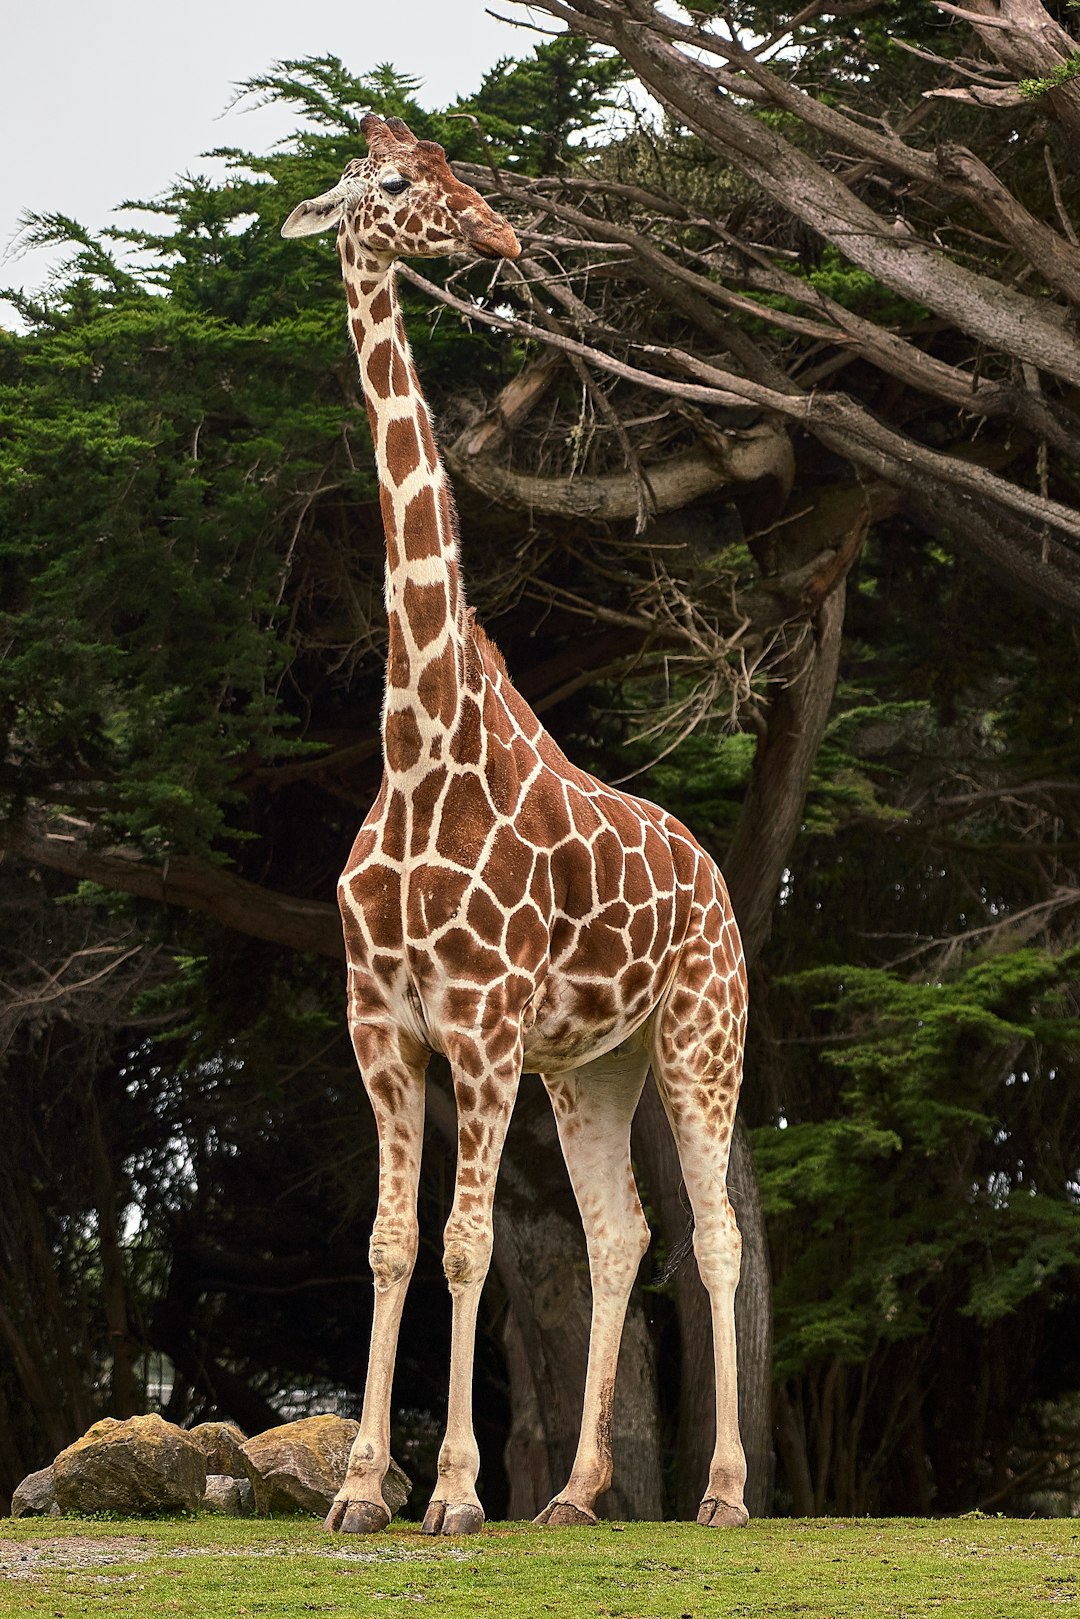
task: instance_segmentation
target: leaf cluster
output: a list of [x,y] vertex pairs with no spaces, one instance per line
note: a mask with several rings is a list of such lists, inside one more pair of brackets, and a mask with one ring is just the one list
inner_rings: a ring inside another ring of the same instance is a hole
[[[1080,1223],[1067,1160],[1078,1124],[1066,1090],[1080,1035],[1076,950],[1058,956],[1023,948],[976,963],[947,982],[913,981],[894,972],[855,966],[806,972],[791,982],[793,993],[813,999],[819,1036],[814,1117],[786,1119],[753,1135],[766,1206],[788,1258],[776,1296],[781,1375],[796,1375],[823,1355],[862,1361],[883,1341],[923,1335],[944,1301],[984,1322],[1018,1309],[1036,1293],[1050,1299],[1080,1266]],[[1064,1141],[1048,1138],[1049,1120],[1070,1118]],[[813,1233],[813,1240],[790,1248],[798,1231]]]

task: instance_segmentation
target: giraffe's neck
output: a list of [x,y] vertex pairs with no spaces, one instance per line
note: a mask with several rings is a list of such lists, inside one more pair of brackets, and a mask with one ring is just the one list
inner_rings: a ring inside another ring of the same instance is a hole
[[448,757],[450,739],[458,719],[464,687],[467,634],[457,543],[457,525],[451,490],[437,450],[430,414],[419,383],[396,298],[393,265],[363,258],[351,266],[345,253],[345,280],[353,333],[375,450],[386,545],[385,591],[389,625],[386,695],[383,712],[384,759],[390,775],[409,775],[430,769],[432,761]]

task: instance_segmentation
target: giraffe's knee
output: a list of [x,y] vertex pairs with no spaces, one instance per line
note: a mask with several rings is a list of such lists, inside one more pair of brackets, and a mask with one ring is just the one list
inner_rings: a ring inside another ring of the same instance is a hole
[[462,1229],[451,1216],[444,1235],[443,1269],[450,1286],[480,1283],[486,1277],[490,1264],[493,1242],[492,1229]]
[[598,1283],[614,1293],[626,1292],[632,1286],[651,1239],[650,1227],[640,1207],[635,1214],[625,1216],[618,1221],[600,1220],[588,1230],[587,1241],[594,1291]]
[[620,1233],[619,1248],[619,1256],[622,1262],[631,1273],[631,1280],[636,1275],[642,1259],[649,1246],[651,1239],[651,1231],[643,1212],[639,1208],[635,1216],[626,1222]]
[[396,1284],[408,1281],[414,1269],[418,1248],[418,1234],[415,1227],[403,1230],[381,1227],[377,1221],[369,1245],[369,1261],[377,1291],[382,1291]]

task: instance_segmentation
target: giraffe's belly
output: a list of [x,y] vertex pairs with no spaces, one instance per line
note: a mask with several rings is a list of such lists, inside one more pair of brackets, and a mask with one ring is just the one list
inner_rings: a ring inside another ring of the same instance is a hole
[[616,1019],[602,1018],[591,1026],[557,1015],[546,1019],[543,1025],[530,1031],[526,1041],[522,1067],[524,1071],[551,1074],[574,1070],[616,1049],[645,1039],[655,1007],[654,1001],[635,1019],[620,1017]]
[[524,1066],[528,1071],[557,1072],[575,1068],[641,1036],[669,984],[678,951],[669,934],[656,960],[628,958],[609,934],[587,941],[595,947],[597,964],[606,960],[610,966],[587,974],[567,972],[553,962],[538,990],[535,1002],[536,1019],[526,1037]]

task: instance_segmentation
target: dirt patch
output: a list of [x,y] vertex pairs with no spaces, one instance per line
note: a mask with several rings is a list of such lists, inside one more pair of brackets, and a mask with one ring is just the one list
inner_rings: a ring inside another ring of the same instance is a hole
[[[117,1564],[144,1563],[154,1558],[177,1559],[196,1557],[276,1558],[289,1555],[291,1549],[281,1544],[234,1546],[160,1546],[150,1537],[120,1536],[105,1537],[59,1536],[50,1540],[16,1541],[0,1537],[0,1580],[31,1580],[52,1572],[103,1569]],[[356,1563],[430,1562],[436,1560],[464,1561],[470,1554],[460,1547],[432,1544],[413,1548],[391,1542],[368,1547],[336,1544],[304,1548],[304,1555]]]
[[145,1538],[121,1536],[100,1538],[65,1536],[51,1540],[23,1542],[0,1538],[0,1579],[32,1579],[44,1572],[60,1569],[94,1568],[135,1561],[143,1561],[154,1555],[155,1547]]

